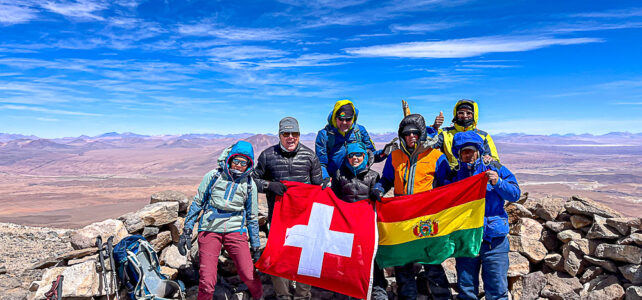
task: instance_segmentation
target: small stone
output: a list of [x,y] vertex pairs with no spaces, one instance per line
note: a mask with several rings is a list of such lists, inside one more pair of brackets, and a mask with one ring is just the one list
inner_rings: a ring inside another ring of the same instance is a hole
[[146,226],[159,226],[171,223],[175,221],[178,217],[178,208],[179,206],[177,202],[159,202],[151,204],[144,207],[140,210],[137,213],[144,222]]
[[160,266],[160,273],[168,277],[168,279],[174,280],[177,278],[178,274],[178,270],[168,266]]
[[536,271],[538,272],[531,273],[524,276],[523,278],[522,299],[526,300],[529,299],[537,299],[537,298],[542,290],[546,285],[546,275],[540,271]]
[[591,219],[581,215],[572,215],[570,219],[570,221],[573,227],[576,229],[582,228],[591,224],[592,224],[592,220]]
[[170,246],[165,248],[161,253],[160,258],[159,256],[160,263],[175,269],[179,269],[187,267],[188,263],[187,257],[180,254],[178,250],[178,247],[174,245],[170,245]]
[[148,238],[154,236],[158,234],[160,230],[158,227],[147,226],[145,227],[144,228],[142,234],[143,237]]
[[540,240],[549,251],[555,251],[559,248],[561,244],[559,239],[557,238],[557,234],[549,229],[546,229],[542,231],[542,236]]
[[7,270],[5,266],[0,266],[0,275],[2,274],[6,274],[7,272]]
[[624,288],[620,285],[616,276],[610,275],[601,275],[587,283],[583,290],[581,291],[580,295],[582,299],[592,300],[613,299],[622,299],[625,294]]
[[[176,221],[170,224],[169,227],[172,237],[172,241],[176,243],[178,243],[184,227],[184,222],[185,218],[179,217]],[[198,231],[194,231],[195,234]]]
[[605,260],[596,258],[589,256],[584,256],[584,259],[590,263],[599,266],[608,271],[613,273],[617,272],[617,268],[616,264],[609,260]]
[[509,262],[508,277],[513,277],[527,275],[530,271],[530,267],[529,260],[517,252],[509,252]]
[[580,231],[571,229],[570,229],[559,232],[557,235],[557,238],[564,243],[568,243],[570,241],[574,239],[580,239],[582,236]]
[[621,217],[621,214],[606,206],[589,199],[585,198],[584,199],[577,196],[573,196],[571,200],[565,203],[565,207],[568,212],[572,214],[578,214],[588,216],[592,216],[597,215],[608,218]]
[[631,286],[627,288],[626,293],[626,300],[641,300],[642,298],[642,287],[638,286]]
[[642,233],[633,233],[628,237],[632,239],[634,243],[640,246],[642,246]]
[[627,264],[629,265],[624,265],[619,267],[619,269],[623,276],[630,282],[635,285],[642,285],[642,266],[639,264]]
[[583,254],[578,248],[580,247],[573,241],[563,246],[564,265],[564,269],[569,275],[575,276],[583,270],[582,262]]
[[543,227],[540,223],[533,219],[527,218],[520,218],[515,224],[511,226],[509,233],[513,235],[520,236],[531,239],[538,240],[541,238]]
[[639,228],[641,224],[641,222],[640,218],[637,218],[630,217],[626,218],[610,218],[606,220],[606,223],[610,226],[618,230],[620,234],[625,235],[629,234],[631,230],[631,228]]
[[161,232],[153,238],[149,240],[149,242],[153,247],[156,252],[161,252],[167,245],[171,243],[171,233],[168,231],[165,231]]
[[[451,283],[456,283],[456,273],[457,275],[456,268],[456,262],[455,258],[451,258],[453,257],[447,259],[441,264],[444,269],[447,278],[450,284]],[[509,253],[509,259],[510,257],[510,251]],[[510,273],[510,267],[509,269],[509,275]]]
[[542,219],[548,221],[552,221],[556,219],[560,213],[561,213],[565,210],[564,205],[566,201],[561,198],[550,198],[544,200],[535,211],[535,214]]
[[577,277],[572,277],[567,274],[559,272],[552,273],[546,274],[546,284],[540,295],[546,298],[559,300],[572,299],[579,299],[579,293],[582,289],[582,285]]
[[557,233],[558,233],[564,230],[571,229],[572,227],[571,223],[566,221],[556,222],[558,221],[548,221],[543,225],[547,228]]
[[594,216],[594,221],[591,227],[586,236],[589,239],[616,239],[620,237],[620,235],[618,231],[612,227],[606,224],[606,219],[600,216]]
[[509,292],[511,295],[511,299],[516,300],[520,300],[524,298],[522,298],[523,286],[523,279],[520,275],[516,277],[509,277],[508,280],[508,288]]
[[522,205],[518,203],[514,203],[508,202],[508,203],[505,207],[505,209],[509,217],[508,222],[509,220],[509,224],[514,224],[521,218],[533,218],[533,214],[526,208]]
[[95,247],[96,237],[100,235],[103,241],[106,242],[109,236],[114,236],[114,244],[118,243],[123,238],[127,236],[128,234],[123,222],[119,220],[110,219],[103,221],[88,225],[74,232],[71,237],[71,246],[75,249],[81,249]]
[[592,280],[603,273],[603,269],[597,266],[588,266],[580,278],[580,283],[584,284]]
[[545,246],[539,241],[521,237],[522,236],[517,236],[509,235],[510,250],[519,252],[524,255],[532,262],[537,263],[543,260],[547,253],[548,252]]
[[177,191],[170,190],[166,190],[152,194],[150,204],[161,202],[177,202],[179,205],[179,212],[183,212],[187,211],[188,207],[189,199],[184,193]]
[[557,253],[550,253],[544,258],[544,262],[546,266],[547,266],[553,270],[558,271],[565,271],[564,266],[564,260],[563,256]]
[[118,220],[121,220],[124,224],[129,234],[134,233],[143,229],[145,225],[144,222],[140,216],[135,212],[131,212],[126,214],[119,217]]
[[642,261],[642,249],[638,247],[629,245],[621,245],[603,244],[599,244],[596,248],[595,252],[595,256],[599,258],[608,258],[613,260],[635,264],[640,264]]

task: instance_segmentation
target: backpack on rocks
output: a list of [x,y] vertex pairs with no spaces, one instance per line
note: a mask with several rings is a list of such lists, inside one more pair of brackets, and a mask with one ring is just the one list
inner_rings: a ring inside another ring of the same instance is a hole
[[174,281],[161,274],[159,260],[156,252],[150,244],[141,235],[134,235],[125,238],[118,243],[113,249],[113,255],[117,265],[117,272],[118,276],[121,281],[121,285],[126,287],[130,299],[153,299],[158,300],[169,299],[173,299],[174,295],[184,300],[184,294],[185,288],[183,284],[180,280]]

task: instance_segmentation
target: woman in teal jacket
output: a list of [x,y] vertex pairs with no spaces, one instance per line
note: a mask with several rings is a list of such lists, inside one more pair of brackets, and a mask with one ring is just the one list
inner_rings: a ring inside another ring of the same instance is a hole
[[[258,205],[257,188],[250,174],[254,166],[254,158],[252,145],[244,141],[240,141],[225,149],[218,159],[218,168],[207,173],[198,188],[198,192],[193,201],[185,218],[184,229],[178,245],[179,252],[184,256],[191,247],[191,236],[195,221],[201,214],[198,231],[199,255],[200,259],[198,300],[212,299],[216,282],[218,257],[222,248],[226,249],[236,265],[240,278],[248,287],[253,299],[260,299],[262,295],[262,287],[259,276],[254,270],[253,263],[259,257],[258,249],[260,245],[258,225]],[[248,234],[252,250],[248,246]]]

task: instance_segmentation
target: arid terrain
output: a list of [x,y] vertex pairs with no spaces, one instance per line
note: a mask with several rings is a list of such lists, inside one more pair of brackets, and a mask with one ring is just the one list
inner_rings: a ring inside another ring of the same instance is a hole
[[[100,220],[116,217],[144,206],[152,193],[163,190],[177,190],[192,196],[203,175],[214,167],[222,149],[239,139],[249,140],[254,146],[256,154],[278,141],[275,136],[244,134],[223,136],[217,135],[193,135],[150,137],[133,134],[109,133],[95,137],[80,137],[50,140],[0,134],[0,206],[0,221],[28,225],[69,228],[76,228]],[[576,194],[597,200],[629,216],[642,216],[642,134],[613,133],[601,136],[583,135],[553,136],[538,136],[518,134],[495,135],[495,139],[502,163],[515,173],[523,190],[535,197],[564,197]],[[395,134],[371,134],[379,148]],[[313,146],[314,133],[301,136],[305,145]],[[375,169],[380,171],[384,164],[376,164]]]

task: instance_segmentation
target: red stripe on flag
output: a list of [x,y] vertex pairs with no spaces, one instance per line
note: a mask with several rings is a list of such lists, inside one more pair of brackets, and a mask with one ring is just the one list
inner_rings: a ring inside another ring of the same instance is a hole
[[377,214],[378,222],[397,222],[436,213],[445,209],[481,199],[485,197],[486,185],[488,180],[485,174],[479,174],[463,180],[425,192],[411,195],[398,196],[393,198],[383,198],[381,203],[377,203]]

